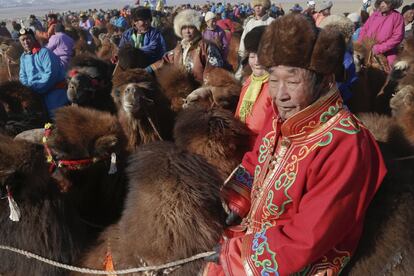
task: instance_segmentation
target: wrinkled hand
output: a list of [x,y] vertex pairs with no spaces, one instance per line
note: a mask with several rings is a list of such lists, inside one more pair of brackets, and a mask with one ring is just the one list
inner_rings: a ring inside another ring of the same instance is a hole
[[204,258],[205,261],[209,262],[213,262],[219,264],[219,259],[221,250],[221,246],[222,245],[219,244],[215,245],[213,249],[216,252],[212,255]]
[[236,212],[232,211],[231,211],[227,217],[225,223],[229,226],[237,225],[241,223],[241,219],[239,215]]

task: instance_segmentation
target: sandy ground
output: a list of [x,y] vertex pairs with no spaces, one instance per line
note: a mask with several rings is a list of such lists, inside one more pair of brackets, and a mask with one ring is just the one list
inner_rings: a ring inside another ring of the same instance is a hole
[[[5,20],[9,21],[27,17],[31,14],[42,15],[46,14],[50,11],[65,11],[70,10],[74,11],[85,10],[92,8],[102,9],[113,8],[120,8],[127,4],[131,4],[135,1],[103,0],[98,0],[72,1],[68,0],[67,3],[57,5],[47,6],[22,7],[14,8],[0,8],[0,20]],[[340,1],[333,1],[334,3],[332,13],[337,14],[356,11],[360,6],[363,0],[344,0]],[[276,1],[276,3],[281,3],[282,7],[287,11],[292,7],[294,3],[299,3],[302,7],[306,7],[306,1],[294,1],[286,0],[284,1]],[[187,3],[202,3],[207,2],[202,0],[167,0],[167,5],[173,5]],[[231,2],[235,3],[242,2],[246,2],[248,1],[232,0],[226,2]],[[218,2],[221,0],[217,0],[214,2]]]

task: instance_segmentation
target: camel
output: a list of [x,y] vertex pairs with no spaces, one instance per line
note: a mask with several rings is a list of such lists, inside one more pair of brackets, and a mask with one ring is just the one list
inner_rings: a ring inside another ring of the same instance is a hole
[[365,221],[365,226],[360,243],[353,257],[343,272],[346,275],[410,275],[414,273],[414,266],[412,262],[414,258],[413,228],[414,218],[414,192],[412,186],[414,159],[414,127],[413,123],[414,115],[414,90],[412,86],[399,91],[391,100],[391,105],[393,117],[377,114],[362,114],[358,116],[367,128],[371,131],[378,142],[386,162],[388,173],[368,209]]
[[[102,269],[104,262],[108,268],[108,260],[106,256],[110,256],[112,260],[109,265],[113,265],[115,269],[148,265],[157,265],[191,256],[211,249],[219,239],[220,235],[223,230],[225,215],[219,195],[222,182],[216,170],[212,167],[200,156],[192,154],[167,142],[159,142],[140,146],[136,153],[132,155],[128,169],[129,183],[130,190],[128,194],[123,215],[119,222],[106,230],[101,236],[97,245],[89,251],[81,261],[82,266]],[[203,260],[194,262],[183,265],[173,271],[168,275],[197,275],[203,267]]]
[[43,126],[47,117],[42,105],[40,96],[23,85],[18,81],[10,81],[0,84],[0,105],[4,111],[3,116],[4,125],[3,126],[3,132],[12,136],[29,129],[38,128]]
[[108,111],[115,114],[116,108],[111,96],[112,83],[111,80],[112,73],[112,69],[111,65],[104,61],[95,57],[86,55],[81,55],[73,58],[69,66],[67,95],[70,102],[80,106],[89,107],[104,111]]
[[206,109],[202,107],[192,107],[183,111],[177,116],[177,120],[174,129],[174,138],[175,142],[179,147],[184,148],[193,153],[203,156],[209,164],[213,166],[218,170],[223,181],[231,174],[235,167],[239,165],[245,152],[250,149],[249,138],[251,134],[245,125],[235,118],[232,112],[216,107]]
[[384,55],[374,55],[372,52],[372,46],[376,43],[375,40],[367,39],[361,42],[354,42],[353,46],[354,52],[354,62],[359,79],[356,83],[353,89],[354,93],[348,104],[351,111],[355,113],[376,111],[379,112],[383,112],[380,108],[376,108],[376,97],[380,92],[386,81],[387,75],[389,71],[389,66]]
[[119,73],[119,74],[113,78],[113,85],[112,96],[116,104],[118,111],[118,118],[128,139],[128,151],[134,151],[139,145],[161,140],[172,140],[172,130],[174,123],[174,114],[171,110],[168,100],[160,90],[159,86],[151,75],[142,69],[130,69]]
[[241,84],[236,79],[233,74],[221,68],[214,68],[205,73],[202,87],[195,90],[187,96],[183,106],[185,108],[194,105],[199,105],[207,107],[212,106],[217,106],[229,110],[234,113],[237,107],[241,89]]
[[157,70],[156,78],[161,87],[163,92],[169,100],[171,104],[171,108],[175,113],[181,110],[184,103],[185,99],[189,94],[200,86],[200,83],[197,82],[192,75],[177,67],[172,64],[168,64]]

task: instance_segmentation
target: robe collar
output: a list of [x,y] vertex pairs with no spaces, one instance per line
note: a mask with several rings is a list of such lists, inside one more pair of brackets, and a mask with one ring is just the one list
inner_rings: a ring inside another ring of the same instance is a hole
[[344,108],[343,105],[343,101],[337,88],[334,87],[325,95],[312,104],[281,123],[281,132],[283,136],[292,138],[305,136],[329,126],[329,119],[333,117]]

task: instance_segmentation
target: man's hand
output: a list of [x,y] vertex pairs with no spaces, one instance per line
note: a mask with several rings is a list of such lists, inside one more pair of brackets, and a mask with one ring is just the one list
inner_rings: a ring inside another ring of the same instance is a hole
[[227,217],[225,223],[229,226],[237,225],[241,223],[241,219],[239,215],[236,212],[232,211],[231,211]]
[[219,264],[219,259],[221,250],[221,246],[222,245],[218,244],[212,249],[216,252],[212,255],[204,258],[205,261],[209,262],[213,262]]

